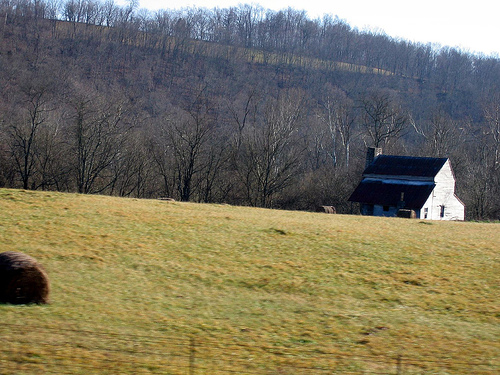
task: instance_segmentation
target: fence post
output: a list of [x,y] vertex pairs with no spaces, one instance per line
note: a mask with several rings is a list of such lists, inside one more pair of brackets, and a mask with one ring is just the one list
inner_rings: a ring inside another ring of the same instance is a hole
[[402,355],[400,355],[402,354],[398,355],[397,360],[397,375],[402,375]]
[[195,373],[195,339],[193,335],[190,339],[190,347],[189,366],[189,375],[194,375]]

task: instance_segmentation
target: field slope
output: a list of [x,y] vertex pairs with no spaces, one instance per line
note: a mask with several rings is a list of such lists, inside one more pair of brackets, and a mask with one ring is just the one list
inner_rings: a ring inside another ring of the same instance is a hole
[[213,205],[0,189],[0,251],[22,251],[38,259],[45,267],[51,281],[51,304],[40,306],[0,305],[0,374],[62,373],[199,374],[229,373],[268,374],[379,373],[492,374],[500,372],[499,256],[500,224],[442,222],[335,215]]

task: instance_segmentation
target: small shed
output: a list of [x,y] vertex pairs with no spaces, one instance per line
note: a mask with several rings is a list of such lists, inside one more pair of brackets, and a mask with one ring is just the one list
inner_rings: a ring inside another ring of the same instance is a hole
[[455,194],[455,178],[449,158],[436,158],[383,155],[380,149],[368,149],[366,167],[363,173],[362,180],[350,197],[349,201],[360,203],[362,215],[383,216],[397,216],[398,209],[414,210],[416,218],[434,220],[465,220],[465,206]]

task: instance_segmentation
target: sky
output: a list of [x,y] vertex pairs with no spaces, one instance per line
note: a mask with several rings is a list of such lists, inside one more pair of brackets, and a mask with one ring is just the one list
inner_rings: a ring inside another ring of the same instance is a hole
[[[256,1],[228,0],[177,0],[172,2],[163,0],[139,0],[139,8],[145,8],[154,11],[160,9],[178,9],[191,6],[211,8],[217,7],[224,8],[241,4],[259,4],[266,9],[279,10],[291,7],[297,10],[305,10],[310,18],[322,17],[325,13],[338,17],[359,30],[384,31],[388,36],[425,44],[430,43],[440,46],[458,47],[464,51],[500,57],[500,1],[496,0],[379,0],[260,0]],[[118,0],[116,4],[125,4],[129,0]]]

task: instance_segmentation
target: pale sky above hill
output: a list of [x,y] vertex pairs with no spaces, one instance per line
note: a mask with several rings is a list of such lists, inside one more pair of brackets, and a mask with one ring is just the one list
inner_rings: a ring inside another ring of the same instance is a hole
[[[363,30],[367,29],[379,31],[383,30],[389,36],[426,44],[431,43],[443,46],[458,47],[466,51],[481,53],[488,55],[500,56],[500,0],[490,0],[461,1],[453,0],[315,0],[262,0],[258,1],[226,0],[178,0],[174,1],[150,0],[139,0],[140,8],[145,8],[150,10],[167,9],[176,9],[193,6],[211,8],[217,7],[222,8],[248,3],[259,4],[266,9],[280,10],[289,7],[299,10],[306,10],[310,18],[322,17],[326,13],[344,20],[353,27]],[[118,0],[117,4],[126,4],[128,0]]]

